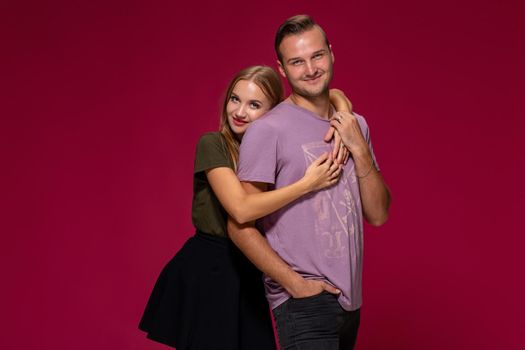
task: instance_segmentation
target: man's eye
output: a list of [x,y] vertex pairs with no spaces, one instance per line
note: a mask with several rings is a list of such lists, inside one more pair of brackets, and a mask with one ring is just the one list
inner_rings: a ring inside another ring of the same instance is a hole
[[296,66],[301,64],[303,62],[301,61],[294,61],[293,60],[292,65],[295,65]]

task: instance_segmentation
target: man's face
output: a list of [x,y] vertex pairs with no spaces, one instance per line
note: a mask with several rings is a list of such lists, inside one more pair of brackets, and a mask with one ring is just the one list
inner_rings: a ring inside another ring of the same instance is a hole
[[317,26],[300,34],[287,36],[282,41],[279,48],[282,56],[282,63],[278,61],[280,73],[289,81],[294,93],[306,97],[316,97],[326,93],[333,74],[333,64],[334,58],[330,48],[327,45],[322,32]]

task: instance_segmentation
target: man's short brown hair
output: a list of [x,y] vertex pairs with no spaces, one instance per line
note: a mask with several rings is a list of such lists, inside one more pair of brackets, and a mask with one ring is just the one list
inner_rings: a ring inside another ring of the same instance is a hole
[[297,15],[287,19],[279,28],[276,34],[275,39],[275,50],[279,60],[282,64],[282,55],[279,49],[279,47],[283,39],[287,36],[300,34],[311,29],[315,27],[319,28],[323,35],[325,39],[327,47],[330,47],[326,34],[322,28],[308,15]]

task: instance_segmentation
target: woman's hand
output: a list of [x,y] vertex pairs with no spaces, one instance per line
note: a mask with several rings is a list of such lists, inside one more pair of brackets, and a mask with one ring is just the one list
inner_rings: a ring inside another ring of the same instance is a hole
[[358,122],[356,118],[352,113],[344,112],[337,112],[334,116],[330,123],[332,127],[336,128],[336,132],[340,135],[342,141],[351,154],[355,155],[357,154],[361,154],[368,151],[368,145],[362,133]]
[[337,130],[332,126],[331,126],[325,135],[324,140],[325,142],[329,142],[333,139],[334,140],[332,150],[332,156],[335,160],[336,163],[341,164],[346,164],[347,161],[350,155],[350,153],[348,149],[343,142],[341,136]]
[[302,179],[305,183],[308,191],[315,191],[334,185],[338,180],[341,173],[342,164],[334,162],[331,153],[325,152],[313,162],[307,169]]

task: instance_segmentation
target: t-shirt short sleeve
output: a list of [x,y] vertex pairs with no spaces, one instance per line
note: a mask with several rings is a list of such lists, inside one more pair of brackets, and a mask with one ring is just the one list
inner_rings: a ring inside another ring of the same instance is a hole
[[213,133],[208,133],[201,136],[197,145],[194,168],[194,173],[196,173],[210,169],[220,167],[225,167],[234,168],[230,160],[225,142],[222,138],[221,134],[217,132]]
[[258,120],[252,124],[245,134],[240,147],[240,151],[237,175],[241,181],[250,182],[259,182],[275,184],[277,161],[277,134],[275,130],[263,120]]

